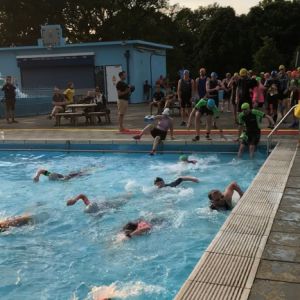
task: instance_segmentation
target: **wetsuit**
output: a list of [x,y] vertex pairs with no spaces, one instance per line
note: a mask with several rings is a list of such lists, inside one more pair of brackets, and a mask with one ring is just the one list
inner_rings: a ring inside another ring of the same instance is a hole
[[176,187],[180,184],[182,184],[180,183],[184,180],[181,178],[179,178],[174,181],[168,184],[165,184],[165,187]]
[[243,137],[242,143],[246,145],[255,145],[255,146],[259,143],[261,131],[259,125],[260,124],[262,119],[265,115],[263,112],[255,109],[252,109],[250,113],[248,114],[243,113],[245,112],[241,112],[239,115],[239,125],[245,125],[246,129],[246,131]]
[[189,107],[191,107],[192,88],[192,84],[191,79],[186,80],[182,79],[181,78],[180,86],[181,100],[180,104],[182,108]]

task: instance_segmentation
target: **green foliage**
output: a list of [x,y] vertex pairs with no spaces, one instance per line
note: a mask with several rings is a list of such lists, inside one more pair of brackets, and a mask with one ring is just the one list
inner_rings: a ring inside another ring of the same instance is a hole
[[282,57],[280,53],[278,51],[274,42],[272,38],[268,37],[265,37],[261,40],[263,40],[263,44],[261,48],[255,53],[253,58],[254,62],[254,69],[258,72],[264,71],[269,71],[273,69],[277,69],[279,64],[281,64]]
[[182,67],[190,69],[193,75],[197,75],[199,67],[203,66],[207,68],[208,72],[215,71],[222,75],[228,71],[233,72],[238,70],[242,67],[269,70],[275,68],[280,64],[284,64],[289,67],[294,67],[295,55],[300,39],[300,1],[268,0],[263,0],[246,15],[237,16],[231,7],[221,7],[216,4],[205,7],[201,6],[194,10],[182,8],[177,5],[170,6],[168,0],[17,0],[0,0],[0,46],[15,46],[34,45],[40,36],[40,25],[49,24],[62,24],[64,35],[71,43],[83,42],[139,39],[172,45],[174,49],[168,52],[167,60],[169,74],[175,78],[178,69]]

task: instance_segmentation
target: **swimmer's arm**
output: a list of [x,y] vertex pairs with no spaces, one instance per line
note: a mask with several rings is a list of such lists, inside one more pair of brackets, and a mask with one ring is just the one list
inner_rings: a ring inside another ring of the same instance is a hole
[[82,200],[86,206],[90,205],[90,202],[86,195],[82,194],[79,194],[79,195],[75,197],[68,200],[67,202],[67,206],[71,206],[75,204],[77,204],[75,203],[79,200]]
[[170,123],[170,134],[172,141],[174,138],[173,131],[174,125],[173,124],[173,120],[171,120]]
[[40,175],[44,175],[47,170],[43,169],[39,169],[33,179],[35,181],[33,182],[38,182],[39,180]]
[[182,181],[191,181],[197,183],[199,182],[199,179],[195,177],[189,176],[181,176],[183,177],[178,177],[182,179]]
[[228,193],[234,194],[232,193],[235,191],[237,191],[241,198],[243,196],[243,192],[237,183],[235,181],[231,183],[230,183],[228,187],[226,189],[224,193],[226,195]]
[[150,226],[145,226],[141,228],[137,228],[136,230],[131,233],[130,232],[130,237],[131,237],[135,235],[141,235],[151,230],[151,226],[149,225]]
[[194,107],[189,116],[189,118],[187,124],[187,128],[190,128],[191,124],[191,121],[196,112],[196,110]]
[[196,164],[198,162],[195,160],[187,160],[188,163]]

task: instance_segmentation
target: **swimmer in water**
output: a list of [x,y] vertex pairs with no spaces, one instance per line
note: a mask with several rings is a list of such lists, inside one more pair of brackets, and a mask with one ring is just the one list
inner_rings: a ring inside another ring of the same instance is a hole
[[148,222],[144,220],[139,220],[135,222],[129,222],[122,228],[122,232],[124,233],[126,237],[131,238],[134,236],[141,235],[150,231],[152,227],[152,225]]
[[26,225],[28,225],[33,223],[33,216],[29,215],[21,215],[23,216],[18,216],[10,218],[0,221],[0,232],[8,230],[11,227],[20,227]]
[[47,176],[49,180],[58,181],[58,180],[61,181],[69,180],[75,177],[79,177],[85,175],[86,173],[82,171],[76,172],[72,172],[67,175],[63,175],[58,173],[53,172],[49,172],[48,170],[43,169],[39,169],[33,179],[35,183],[36,182],[39,182],[39,177],[42,175]]
[[174,181],[168,184],[166,184],[162,178],[158,177],[154,180],[154,185],[158,187],[158,188],[169,187],[176,187],[184,181],[191,181],[196,183],[200,182],[198,181],[200,180],[194,177],[186,176],[181,176]]
[[71,206],[77,203],[77,201],[82,200],[85,205],[85,209],[84,212],[89,213],[97,213],[97,215],[102,214],[111,209],[117,209],[126,204],[133,194],[129,193],[128,194],[115,197],[115,198],[120,199],[122,200],[118,201],[111,201],[95,202],[91,202],[86,195],[82,194],[77,195],[76,197],[72,198],[67,201],[67,206]]
[[238,193],[241,198],[243,194],[243,192],[239,186],[236,182],[231,182],[225,189],[223,193],[219,190],[212,190],[208,193],[208,197],[210,201],[210,208],[214,210],[231,210],[233,206],[232,203],[232,197],[235,190]]
[[179,158],[180,161],[186,163],[190,163],[195,164],[198,162],[195,160],[190,160],[188,159],[188,155],[181,155]]

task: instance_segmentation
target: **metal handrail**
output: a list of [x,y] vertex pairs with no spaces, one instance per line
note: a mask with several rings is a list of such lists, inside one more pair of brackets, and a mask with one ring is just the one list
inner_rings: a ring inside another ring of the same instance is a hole
[[278,123],[268,135],[267,138],[267,156],[269,153],[269,151],[272,140],[272,136],[274,133],[282,123],[289,115],[299,104],[297,104],[290,108],[290,109],[281,119]]

